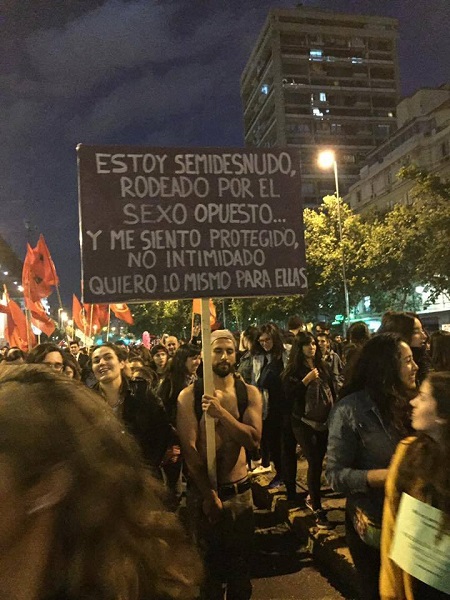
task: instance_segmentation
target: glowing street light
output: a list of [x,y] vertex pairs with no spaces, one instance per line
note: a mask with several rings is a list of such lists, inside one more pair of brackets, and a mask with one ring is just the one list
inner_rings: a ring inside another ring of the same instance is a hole
[[328,170],[333,167],[335,182],[335,194],[337,202],[338,227],[339,229],[339,239],[341,254],[341,260],[343,284],[345,300],[345,319],[343,324],[344,334],[346,334],[349,321],[350,310],[349,305],[349,299],[347,282],[346,271],[345,257],[343,245],[341,217],[339,191],[338,176],[338,172],[335,151],[328,149],[319,153],[317,162],[320,169],[324,170]]

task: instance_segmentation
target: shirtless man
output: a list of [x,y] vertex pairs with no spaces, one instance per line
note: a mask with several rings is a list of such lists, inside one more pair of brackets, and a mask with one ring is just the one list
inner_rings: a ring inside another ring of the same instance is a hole
[[[251,586],[249,570],[249,560],[254,529],[252,495],[248,477],[245,450],[255,450],[259,445],[262,427],[262,401],[259,391],[255,387],[236,380],[234,373],[236,358],[236,347],[233,335],[227,329],[211,333],[212,366],[215,396],[202,395],[201,408],[216,420],[216,454],[218,490],[214,490],[209,480],[207,472],[205,416],[199,417],[196,405],[194,384],[185,388],[178,397],[177,426],[183,455],[189,471],[188,490],[188,511],[198,543],[204,554],[206,573],[201,598],[207,600],[224,600],[224,583],[228,600],[248,600],[251,596]],[[240,388],[240,402],[236,386]]]

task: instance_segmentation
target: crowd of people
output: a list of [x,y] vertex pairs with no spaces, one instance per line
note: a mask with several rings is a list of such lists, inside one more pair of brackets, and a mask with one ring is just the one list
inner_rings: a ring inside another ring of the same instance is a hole
[[[181,342],[173,335],[163,335],[150,349],[142,344],[103,343],[86,350],[74,339],[64,347],[45,341],[26,353],[17,348],[2,348],[0,385],[0,444],[4,442],[6,493],[23,497],[5,517],[13,523],[0,541],[0,574],[21,556],[26,557],[27,593],[10,597],[43,599],[108,598],[114,599],[187,598],[242,600],[251,598],[250,565],[253,529],[252,477],[265,473],[271,489],[284,487],[288,502],[310,509],[317,529],[333,529],[322,502],[322,471],[333,490],[346,496],[346,538],[360,581],[360,599],[404,600],[447,597],[447,592],[403,571],[390,556],[401,496],[407,494],[442,511],[442,532],[450,533],[450,475],[446,466],[450,457],[450,332],[439,331],[427,335],[417,314],[388,311],[377,334],[371,334],[363,321],[351,324],[344,339],[323,322],[307,328],[299,317],[289,318],[287,332],[272,323],[250,326],[238,336],[225,329],[211,333],[211,354],[214,394],[204,394],[201,338],[197,335]],[[215,419],[216,483],[208,474],[206,414]],[[297,493],[298,452],[307,460],[307,496]],[[2,587],[13,590],[18,583],[12,568],[10,578]],[[186,487],[186,504],[181,501]]]

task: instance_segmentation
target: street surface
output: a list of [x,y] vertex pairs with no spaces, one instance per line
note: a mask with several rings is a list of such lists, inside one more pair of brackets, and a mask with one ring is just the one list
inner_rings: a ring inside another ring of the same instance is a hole
[[351,598],[339,592],[317,568],[307,547],[307,539],[302,539],[284,523],[277,523],[275,513],[265,510],[255,511],[257,525],[255,556],[252,572],[253,593],[252,600],[345,600]]

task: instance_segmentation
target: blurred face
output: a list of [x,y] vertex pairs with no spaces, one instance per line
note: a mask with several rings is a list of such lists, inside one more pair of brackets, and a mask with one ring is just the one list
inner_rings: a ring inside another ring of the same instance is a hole
[[137,372],[141,370],[143,366],[143,363],[139,360],[131,360],[133,361],[129,361],[129,367],[131,375],[132,376],[134,376]]
[[433,396],[431,385],[426,379],[422,384],[418,395],[410,403],[413,409],[412,412],[412,426],[417,431],[424,432],[432,436],[439,432],[445,422],[445,419],[439,417],[437,410],[437,403]]
[[192,357],[188,357],[186,360],[185,366],[186,370],[189,375],[194,375],[196,372],[200,364],[201,360],[200,354],[196,356]]
[[303,354],[306,359],[312,359],[315,357],[316,351],[316,343],[314,339],[311,339],[308,344],[302,346],[302,348]]
[[66,376],[70,378],[74,378],[75,375],[73,370],[71,366],[67,365],[64,367],[64,371],[63,371]]
[[49,353],[43,358],[42,364],[44,364],[48,367],[58,372],[62,372],[64,367],[63,362],[63,358],[59,352],[54,351]]
[[416,386],[416,376],[418,369],[416,364],[413,359],[412,352],[409,346],[405,342],[400,342],[400,370],[399,375],[402,382],[407,389],[414,389]]
[[111,348],[104,346],[93,351],[92,358],[92,370],[97,380],[101,383],[111,383],[122,377],[122,373],[125,364],[124,361],[120,361],[115,353]]
[[154,354],[153,357],[154,362],[158,370],[160,370],[164,369],[166,365],[168,360],[168,356],[167,353],[162,350]]
[[178,339],[174,336],[171,336],[167,337],[166,342],[165,344],[168,351],[169,356],[173,356],[178,348],[179,344]]
[[323,356],[327,355],[329,351],[330,347],[330,341],[324,336],[318,336],[317,339],[318,344],[321,350]]
[[75,344],[70,344],[70,353],[74,356],[76,357],[79,351],[79,347],[77,343],[73,343]]
[[420,321],[417,317],[414,320],[414,327],[410,345],[412,347],[421,347],[425,342],[427,338]]
[[234,343],[230,340],[226,338],[219,338],[213,342],[211,347],[212,353],[212,369],[214,373],[220,377],[224,377],[233,372],[236,361],[236,351]]
[[260,335],[259,340],[260,344],[265,352],[269,352],[272,350],[273,346],[273,342],[272,338],[269,334],[265,333],[264,333]]

